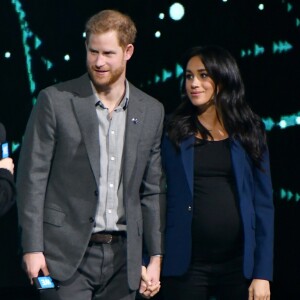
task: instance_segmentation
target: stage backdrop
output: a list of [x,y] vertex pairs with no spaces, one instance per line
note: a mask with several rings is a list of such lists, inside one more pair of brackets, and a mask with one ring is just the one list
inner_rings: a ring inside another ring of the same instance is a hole
[[[300,88],[300,3],[296,0],[274,0],[270,1],[246,0],[183,0],[179,2],[163,0],[1,0],[0,9],[0,31],[1,35],[0,52],[1,100],[0,121],[5,124],[13,159],[17,162],[25,127],[31,110],[41,89],[54,83],[80,76],[85,70],[84,25],[88,17],[100,10],[110,8],[117,9],[129,14],[134,20],[138,29],[134,55],[128,66],[128,79],[137,86],[157,98],[164,104],[167,113],[171,112],[179,103],[180,85],[182,70],[179,61],[182,54],[189,47],[198,45],[215,44],[227,48],[238,61],[245,82],[247,97],[251,107],[264,119],[268,134],[274,190],[274,201],[276,209],[275,230],[275,267],[273,288],[273,295],[292,293],[280,299],[294,299],[293,294],[300,283],[300,233],[300,191],[299,178]],[[0,274],[0,287],[20,287],[27,286],[27,282],[20,268],[18,245],[16,208],[13,208],[0,222],[1,237],[0,256],[1,261]]]

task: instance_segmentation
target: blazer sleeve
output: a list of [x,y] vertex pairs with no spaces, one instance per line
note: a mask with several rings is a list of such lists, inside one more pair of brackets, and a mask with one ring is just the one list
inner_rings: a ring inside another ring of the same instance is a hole
[[55,123],[54,110],[50,98],[46,89],[39,94],[37,103],[34,107],[27,125],[23,142],[20,154],[17,176],[17,189],[18,193],[17,200],[19,223],[21,231],[23,252],[30,252],[43,251],[43,216],[44,202],[48,177],[50,171],[50,167],[55,145]]
[[268,148],[263,155],[261,166],[261,170],[253,166],[254,184],[254,198],[255,220],[255,236],[256,244],[254,262],[253,278],[260,279],[272,280],[273,268],[273,251],[274,229],[274,216],[273,193],[271,179]]
[[162,171],[161,160],[161,141],[163,126],[164,110],[161,104],[158,116],[158,125],[154,141],[151,148],[150,154],[144,174],[142,184],[140,191],[144,228],[144,237],[147,255],[152,256],[152,255],[163,254],[164,250],[164,240],[165,218],[166,203],[165,200],[165,179]]

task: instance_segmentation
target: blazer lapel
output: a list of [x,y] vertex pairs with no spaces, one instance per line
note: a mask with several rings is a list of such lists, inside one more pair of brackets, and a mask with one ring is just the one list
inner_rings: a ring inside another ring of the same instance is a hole
[[181,150],[181,156],[183,165],[188,183],[192,196],[193,194],[193,187],[194,173],[193,169],[194,165],[194,146],[195,140],[194,136],[192,136],[188,138],[184,140],[183,140],[180,146]]
[[245,156],[246,154],[244,149],[238,141],[233,139],[230,139],[231,158],[235,177],[237,186],[237,188],[239,195],[242,195],[242,187],[244,176],[245,160]]
[[89,80],[87,75],[80,78],[80,83],[74,88],[75,96],[72,100],[74,109],[79,125],[80,129],[87,151],[91,167],[93,171],[97,185],[99,184],[100,170],[99,159],[100,155],[99,136],[99,124],[96,111],[95,104],[95,97],[92,90]]
[[138,144],[142,130],[143,126],[145,110],[145,105],[141,98],[137,98],[132,94],[130,89],[129,103],[128,101],[126,124],[125,136],[124,147],[123,165],[124,175],[124,186],[127,186],[128,182],[132,175],[133,170],[135,166],[137,155],[137,150]]

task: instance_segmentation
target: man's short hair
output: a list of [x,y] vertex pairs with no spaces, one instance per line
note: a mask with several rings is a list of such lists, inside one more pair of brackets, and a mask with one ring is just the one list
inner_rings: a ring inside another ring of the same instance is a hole
[[116,31],[118,36],[119,43],[122,48],[124,48],[129,44],[133,44],[135,40],[137,31],[136,27],[134,23],[131,18],[127,15],[115,10],[103,10],[98,13],[92,16],[87,22],[85,26],[86,40],[88,41],[91,34],[100,34],[105,33],[109,31]]

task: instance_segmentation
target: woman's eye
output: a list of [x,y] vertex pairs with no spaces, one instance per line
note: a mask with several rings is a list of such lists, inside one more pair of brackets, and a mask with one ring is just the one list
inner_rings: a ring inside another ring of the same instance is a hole
[[188,79],[188,80],[193,78],[194,77],[190,74],[186,74],[186,79]]

